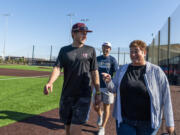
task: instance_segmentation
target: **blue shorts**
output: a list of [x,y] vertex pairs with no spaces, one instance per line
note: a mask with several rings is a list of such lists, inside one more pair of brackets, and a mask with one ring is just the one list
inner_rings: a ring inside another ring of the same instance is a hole
[[117,135],[156,135],[159,129],[159,126],[157,129],[153,129],[151,126],[151,122],[149,121],[150,122],[146,121],[135,121],[129,120],[125,118],[123,118],[123,122],[119,124],[121,125],[119,126],[116,120],[116,129]]
[[61,97],[60,106],[60,111],[59,111],[61,123],[62,121],[65,125],[76,124],[80,125],[86,123],[86,122],[88,119],[89,112],[90,108],[91,98],[89,97],[79,97],[77,98],[73,97]]

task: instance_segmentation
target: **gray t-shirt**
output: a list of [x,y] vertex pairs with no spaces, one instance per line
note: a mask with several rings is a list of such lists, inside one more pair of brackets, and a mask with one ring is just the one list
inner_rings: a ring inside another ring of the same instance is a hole
[[59,53],[58,57],[54,66],[59,66],[59,67],[64,69],[64,80],[62,92],[62,96],[67,97],[90,97],[91,95],[91,77],[90,72],[98,69],[96,57],[96,54],[94,48],[89,46],[85,45],[84,46],[79,48],[75,47],[72,47],[72,45],[67,45],[69,46],[62,47]]

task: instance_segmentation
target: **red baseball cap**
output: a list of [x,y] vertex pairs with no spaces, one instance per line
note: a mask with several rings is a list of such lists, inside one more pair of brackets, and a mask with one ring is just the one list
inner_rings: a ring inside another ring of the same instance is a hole
[[73,25],[72,28],[72,32],[79,31],[93,32],[91,31],[93,30],[88,30],[88,27],[83,23],[77,23]]

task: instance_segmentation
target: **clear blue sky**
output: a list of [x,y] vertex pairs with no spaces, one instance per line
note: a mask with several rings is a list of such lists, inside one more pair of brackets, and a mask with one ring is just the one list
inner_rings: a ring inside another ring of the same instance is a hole
[[[102,42],[107,41],[112,43],[113,48],[122,47],[127,47],[132,40],[137,39],[144,40],[147,44],[151,43],[152,37],[152,33],[156,34],[161,28],[167,20],[167,19],[180,4],[180,0],[0,0],[0,55],[2,55],[3,49],[4,31],[7,31],[5,54],[7,55],[31,57],[32,55],[32,46],[35,45],[35,57],[49,57],[50,50],[50,46],[53,45],[53,56],[57,55],[60,48],[65,45],[69,45],[70,27],[70,18],[66,15],[70,13],[76,14],[72,18],[72,23],[80,22],[81,19],[89,19],[86,23],[89,28],[93,30],[93,33],[88,34],[88,38],[86,44],[90,45],[96,48],[101,48]],[[5,17],[1,15],[5,13],[9,13],[12,15],[8,17],[8,29],[5,29]]]

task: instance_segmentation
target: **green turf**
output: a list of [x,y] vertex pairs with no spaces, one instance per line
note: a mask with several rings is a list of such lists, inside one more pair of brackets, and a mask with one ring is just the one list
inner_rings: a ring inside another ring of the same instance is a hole
[[16,76],[0,76],[0,80],[3,79],[15,78],[19,78]]
[[23,65],[0,65],[0,68],[14,69],[30,70],[43,71],[52,71],[52,67],[44,66],[37,66]]
[[51,110],[56,108],[59,106],[59,102],[61,91],[63,79],[63,77],[59,77],[57,81],[54,83],[54,87],[53,92],[47,96],[46,97],[43,93],[43,88],[46,83],[48,80],[47,76],[46,78],[28,78],[22,79],[22,78],[10,80],[0,80],[0,127],[4,126],[9,124],[37,114]]

